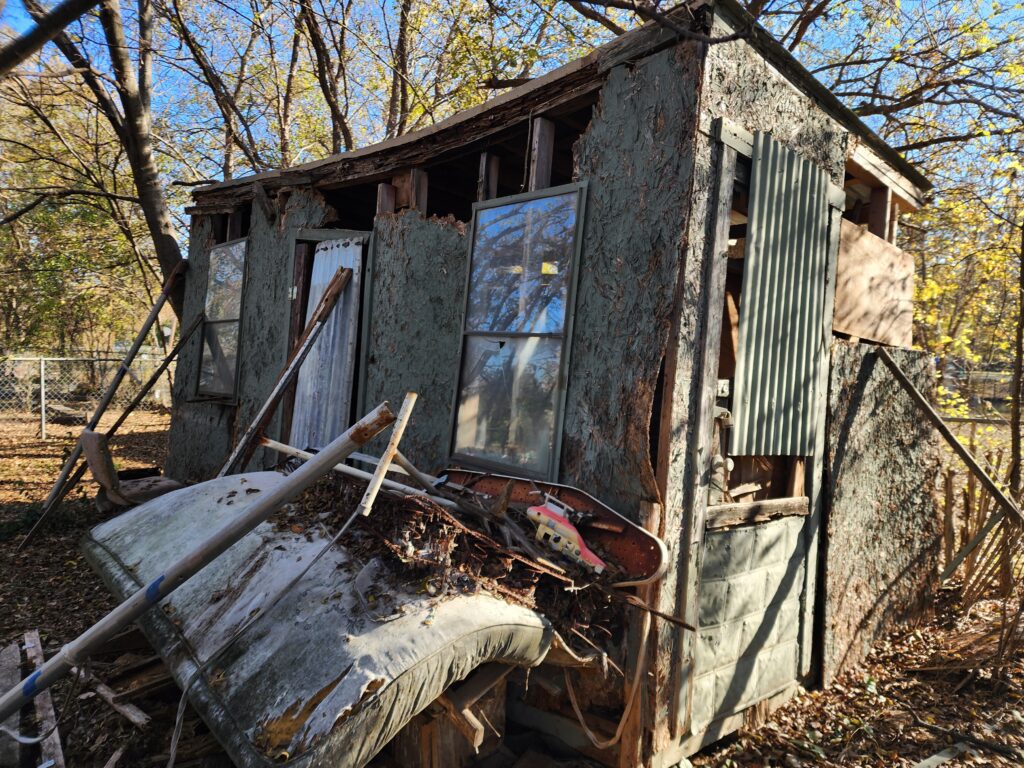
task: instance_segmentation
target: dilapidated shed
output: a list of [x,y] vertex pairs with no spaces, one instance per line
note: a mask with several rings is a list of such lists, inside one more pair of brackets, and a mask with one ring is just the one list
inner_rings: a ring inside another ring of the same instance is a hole
[[[930,385],[929,361],[910,347],[913,266],[896,244],[899,215],[920,206],[929,184],[730,0],[693,0],[671,12],[690,37],[650,24],[539,78],[424,130],[314,163],[206,186],[194,192],[184,323],[203,317],[202,332],[184,347],[177,368],[168,473],[185,483],[211,479],[270,393],[327,281],[340,265],[352,268],[352,280],[266,434],[298,448],[319,448],[377,402],[419,392],[418,410],[403,439],[404,454],[431,473],[455,466],[581,488],[665,542],[668,558],[663,579],[639,588],[642,598],[697,630],[655,620],[648,634],[633,624],[610,655],[627,674],[589,682],[591,727],[610,735],[621,715],[620,738],[607,746],[587,736],[557,681],[508,694],[505,715],[612,765],[673,765],[702,746],[760,717],[803,685],[815,685],[861,658],[877,633],[914,613],[930,586],[937,554],[932,434],[875,356],[874,345],[885,344],[921,389]],[[241,764],[256,764],[229,723],[211,725]],[[146,628],[171,657],[181,653],[173,625]],[[282,457],[261,449],[246,469],[272,469]],[[632,708],[628,681],[639,663],[647,670]],[[199,710],[220,718],[208,692],[197,695]],[[178,658],[175,673],[187,678],[195,668]]]

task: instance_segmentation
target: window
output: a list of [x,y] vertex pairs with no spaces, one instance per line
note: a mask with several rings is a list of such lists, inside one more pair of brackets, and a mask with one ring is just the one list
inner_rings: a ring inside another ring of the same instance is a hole
[[475,205],[461,364],[452,454],[471,463],[490,465],[539,477],[555,479],[560,443],[560,421],[565,389],[566,341],[570,336],[584,185],[570,185],[530,195],[482,203]]
[[229,398],[235,397],[237,374],[237,361],[246,243],[246,239],[241,239],[215,246],[209,252],[208,279],[204,313],[203,344],[197,393],[201,395]]

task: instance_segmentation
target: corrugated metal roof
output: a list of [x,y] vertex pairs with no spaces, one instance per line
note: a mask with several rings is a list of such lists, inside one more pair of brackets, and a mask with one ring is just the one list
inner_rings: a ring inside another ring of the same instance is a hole
[[769,134],[756,133],[754,140],[744,271],[740,302],[739,345],[733,397],[733,425],[730,450],[733,455],[778,455],[805,456],[813,453],[815,396],[820,366],[820,347],[827,275],[829,211],[827,173],[773,140]]

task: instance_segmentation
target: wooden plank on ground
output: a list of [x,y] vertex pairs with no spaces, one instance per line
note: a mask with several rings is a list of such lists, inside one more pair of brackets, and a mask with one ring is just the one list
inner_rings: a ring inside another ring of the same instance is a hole
[[[19,646],[15,642],[0,651],[0,690],[6,691],[15,687],[21,680],[21,659]],[[6,736],[0,735],[0,768],[17,768],[20,764],[20,748],[17,742]],[[15,713],[2,725],[13,733],[19,733],[19,714]]]
[[[107,703],[112,709],[120,714],[141,730],[147,726],[151,718],[144,712],[133,704],[120,702],[116,700],[117,693],[103,682],[90,673],[85,672],[83,678],[85,684],[91,687],[101,699]],[[73,668],[70,673],[73,677],[79,673],[77,668]]]
[[[39,728],[39,733],[46,736],[40,744],[41,762],[53,761],[52,768],[65,768],[65,763],[62,751],[59,733],[57,729],[57,720],[49,690],[44,690],[35,697],[34,702]],[[42,645],[37,629],[24,633],[26,656],[34,669],[41,668],[45,661]]]
[[912,345],[914,264],[912,256],[892,244],[843,218],[840,230],[840,244],[838,256],[833,319],[833,330],[853,336],[895,346],[908,347]]

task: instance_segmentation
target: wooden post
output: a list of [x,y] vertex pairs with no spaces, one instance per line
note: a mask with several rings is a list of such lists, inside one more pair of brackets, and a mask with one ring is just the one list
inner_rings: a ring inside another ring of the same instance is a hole
[[[35,708],[40,735],[47,734],[40,744],[40,756],[44,764],[49,765],[53,768],[65,768],[65,763],[61,747],[60,737],[57,727],[57,722],[52,700],[48,691],[44,690],[35,700]],[[35,669],[40,669],[44,664],[45,660],[40,637],[38,631],[34,629],[24,634],[26,656]]]
[[868,227],[870,232],[884,240],[888,240],[890,229],[889,225],[892,207],[891,189],[887,187],[872,189],[868,212],[869,216]]
[[534,191],[546,188],[551,185],[551,175],[555,127],[553,122],[547,118],[539,117],[534,119],[531,133],[529,191]]
[[477,201],[483,201],[496,198],[498,194],[497,186],[498,182],[500,158],[491,152],[481,152],[477,188]]
[[395,191],[395,208],[415,210],[425,214],[427,209],[428,176],[425,170],[413,168],[394,176],[392,181]]
[[378,184],[377,195],[376,214],[388,213],[394,213],[396,209],[396,189],[394,185],[384,182]]

